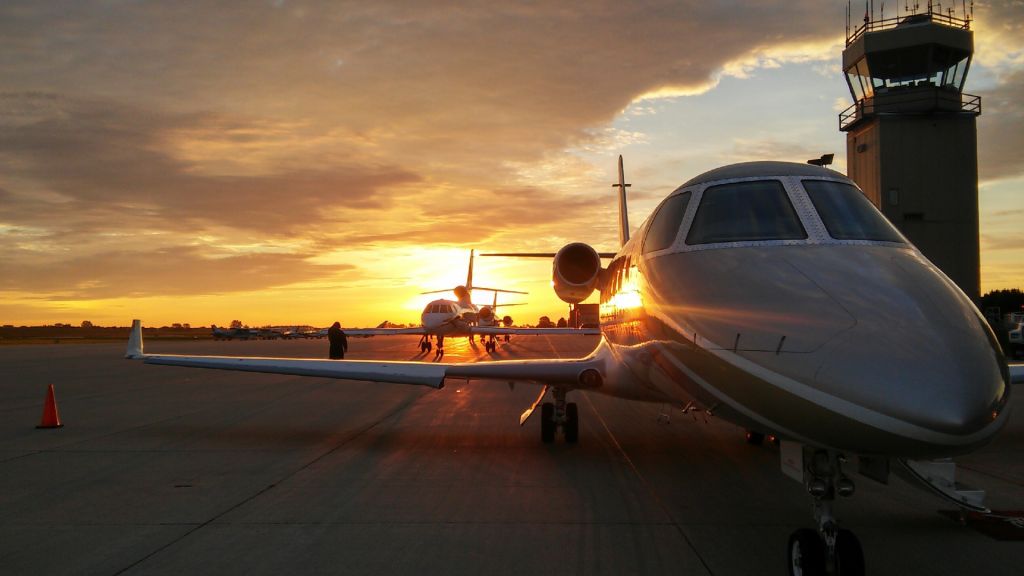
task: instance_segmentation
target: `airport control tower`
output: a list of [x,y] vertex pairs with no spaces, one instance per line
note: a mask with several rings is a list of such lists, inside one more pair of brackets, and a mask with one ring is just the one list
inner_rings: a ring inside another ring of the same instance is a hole
[[976,303],[980,292],[976,118],[981,112],[980,98],[962,92],[974,50],[970,15],[936,11],[930,1],[924,10],[875,19],[871,13],[865,16],[864,23],[853,30],[848,24],[846,47],[843,53],[843,66],[854,104],[839,115],[840,129],[847,133],[848,174],[895,225]]

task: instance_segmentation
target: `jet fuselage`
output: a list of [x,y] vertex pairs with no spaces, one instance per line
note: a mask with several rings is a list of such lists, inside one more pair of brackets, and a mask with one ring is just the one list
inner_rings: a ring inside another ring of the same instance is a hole
[[[614,358],[598,391],[620,396],[699,408],[751,429],[810,444],[861,454],[893,454],[913,458],[947,456],[969,451],[988,441],[1007,421],[1009,389],[1005,360],[988,325],[970,300],[877,212],[846,177],[827,169],[796,164],[759,162],[726,167],[695,178],[672,193],[633,236],[603,273],[601,285],[602,354]],[[768,214],[773,222],[754,222]]]

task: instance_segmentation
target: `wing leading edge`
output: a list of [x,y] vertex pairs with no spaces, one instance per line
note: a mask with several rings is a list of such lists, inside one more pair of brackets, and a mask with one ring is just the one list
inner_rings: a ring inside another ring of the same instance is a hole
[[509,328],[499,327],[472,326],[470,332],[474,334],[485,335],[502,335],[506,334],[513,335],[601,335],[600,329],[584,328],[517,328],[513,327]]
[[518,360],[456,364],[397,361],[340,360],[215,356],[144,354],[140,320],[134,320],[125,357],[129,359],[139,359],[148,364],[334,378],[338,379],[421,385],[438,389],[443,387],[445,378],[488,379],[514,381],[530,381],[543,384],[557,384],[573,388],[592,387],[603,380],[606,362],[596,354],[580,359]]

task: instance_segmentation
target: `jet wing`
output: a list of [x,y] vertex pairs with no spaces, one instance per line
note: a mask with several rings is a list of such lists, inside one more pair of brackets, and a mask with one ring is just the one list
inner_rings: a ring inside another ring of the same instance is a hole
[[423,335],[425,330],[421,327],[413,327],[409,328],[376,328],[354,329],[342,329],[347,336],[374,336],[397,335],[406,335],[410,334],[417,335]]
[[600,329],[584,328],[528,328],[471,326],[469,332],[479,335],[588,335],[600,335]]
[[[493,253],[481,254],[481,256],[498,257],[508,257],[531,258],[554,258],[557,254],[552,252],[553,253]],[[612,252],[598,252],[598,256],[603,259],[615,258],[618,253]]]
[[1024,384],[1024,364],[1010,364],[1009,367],[1010,378],[1011,384]]
[[603,380],[605,362],[596,354],[580,359],[522,360],[469,363],[459,364],[397,361],[343,360],[214,356],[144,354],[140,321],[134,320],[125,357],[129,359],[139,359],[149,364],[333,378],[339,379],[421,385],[442,389],[445,378],[488,379],[510,381],[530,381],[543,384],[555,384],[576,388],[594,386]]

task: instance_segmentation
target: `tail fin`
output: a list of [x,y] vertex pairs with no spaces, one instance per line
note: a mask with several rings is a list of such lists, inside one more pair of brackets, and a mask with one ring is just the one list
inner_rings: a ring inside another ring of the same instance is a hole
[[623,164],[623,157],[619,154],[618,161],[618,183],[611,186],[619,188],[619,231],[620,245],[625,245],[629,239],[629,232],[628,215],[626,197],[626,188],[632,185],[625,182]]
[[465,286],[467,291],[471,292],[473,287],[472,285],[473,273],[473,269],[474,249],[471,249],[467,278]]
[[127,348],[125,355],[125,359],[138,359],[144,357],[143,348],[143,344],[141,326],[141,321],[137,319],[133,320]]

